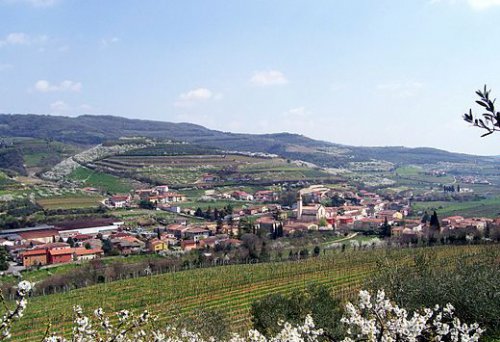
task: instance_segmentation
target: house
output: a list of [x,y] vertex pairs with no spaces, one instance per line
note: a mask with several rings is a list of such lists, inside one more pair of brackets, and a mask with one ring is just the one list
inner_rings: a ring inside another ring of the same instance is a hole
[[72,239],[76,242],[80,242],[86,240],[88,240],[94,238],[94,235],[88,234],[77,234],[73,236],[72,235]]
[[189,228],[185,225],[177,224],[171,224],[166,227],[166,233],[173,235],[175,238],[180,239],[184,237],[184,235],[185,231]]
[[104,254],[103,250],[99,248],[97,249],[76,248],[74,248],[73,251],[74,256],[73,254],[74,259],[79,260],[77,261],[92,260],[103,256]]
[[111,239],[111,243],[115,248],[119,250],[122,255],[127,255],[137,253],[144,249],[145,245],[144,242],[141,241],[136,238],[129,236],[126,237],[116,238]]
[[255,201],[262,202],[270,202],[278,200],[278,198],[277,194],[270,190],[263,190],[255,192],[254,197]]
[[149,199],[150,202],[158,205],[159,204],[166,204],[171,203],[182,202],[186,200],[186,196],[185,195],[173,192],[167,192],[165,193],[159,194],[155,196],[150,196]]
[[115,208],[124,208],[130,206],[131,200],[131,195],[129,194],[124,194],[120,195],[115,195],[109,198],[109,204]]
[[355,220],[354,217],[350,216],[338,216],[337,215],[336,220],[337,225],[346,225],[353,224]]
[[222,240],[218,243],[224,248],[225,248],[229,246],[237,248],[238,247],[242,245],[242,241],[237,239],[231,239],[232,238],[228,239]]
[[42,249],[37,250],[35,249],[36,250],[32,250],[26,251],[21,253],[21,257],[23,265],[23,266],[28,267],[48,264],[48,261],[47,254],[46,250]]
[[149,240],[146,245],[148,250],[151,252],[157,253],[168,249],[168,245],[167,242],[156,238]]
[[396,220],[402,220],[403,218],[403,214],[395,210],[383,210],[378,212],[377,212],[375,216],[376,218],[387,219],[388,222],[390,223],[395,221]]
[[91,219],[82,219],[70,221],[66,221],[56,224],[56,228],[58,232],[61,237],[66,238],[80,234],[96,235],[99,233],[104,236],[109,236],[112,232],[116,232],[125,223],[122,221],[117,221],[112,218],[95,218]]
[[216,182],[220,181],[220,177],[216,175],[208,173],[206,173],[202,175],[200,180],[204,183],[209,183]]
[[199,242],[199,247],[202,249],[208,248],[213,248],[217,245],[220,240],[216,237],[207,237],[209,238],[201,239]]
[[142,200],[146,200],[151,196],[156,194],[154,190],[155,189],[139,189],[134,191],[137,197]]
[[464,221],[465,219],[464,217],[460,216],[452,216],[442,219],[442,224],[446,226],[453,226],[458,225]]
[[182,209],[182,208],[178,206],[167,205],[164,205],[157,207],[161,210],[174,213],[181,213]]
[[27,242],[34,241],[42,243],[47,243],[54,242],[58,240],[60,236],[58,231],[54,229],[45,229],[41,230],[34,230],[22,232],[17,233],[21,238],[21,242]]
[[197,248],[197,244],[196,241],[192,240],[185,240],[181,241],[181,247],[183,251],[189,251],[193,250]]
[[195,241],[198,241],[202,239],[208,238],[210,235],[210,230],[204,228],[196,227],[191,227],[184,231],[184,236]]
[[290,223],[286,223],[283,227],[283,231],[285,235],[288,235],[293,234],[299,232],[306,232],[310,230],[318,230],[318,226],[315,224],[310,224],[302,222],[288,222]]
[[154,189],[157,193],[161,195],[169,192],[169,187],[166,185],[162,185],[160,186],[156,186]]
[[51,249],[47,251],[48,259],[48,263],[51,264],[68,263],[72,261],[73,261],[73,256],[74,252],[72,248],[54,248],[56,249]]
[[233,191],[231,195],[234,199],[238,200],[247,201],[253,201],[254,198],[253,195],[246,193],[248,192],[242,191]]

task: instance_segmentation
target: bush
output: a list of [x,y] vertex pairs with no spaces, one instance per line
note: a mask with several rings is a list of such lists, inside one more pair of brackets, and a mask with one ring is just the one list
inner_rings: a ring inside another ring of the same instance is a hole
[[413,260],[405,265],[397,266],[389,259],[379,261],[379,269],[378,276],[371,280],[369,285],[371,289],[385,289],[389,296],[394,299],[397,304],[413,310],[426,306],[430,307],[436,304],[443,305],[450,303],[456,308],[457,316],[464,320],[477,322],[486,328],[486,336],[500,338],[500,251],[496,245],[491,247],[486,257],[477,258],[473,255],[466,257],[461,257],[455,260],[437,261],[432,252],[428,251],[426,253],[415,256]]
[[253,302],[251,309],[253,327],[262,333],[267,336],[273,336],[280,332],[283,327],[279,325],[279,321],[285,321],[294,324],[301,324],[309,314],[312,317],[318,327],[324,330],[325,335],[337,340],[342,336],[343,330],[340,321],[342,313],[340,301],[333,296],[328,288],[322,285],[315,284],[308,287],[305,292],[295,291],[288,297],[281,294],[275,294],[269,295],[260,300]]

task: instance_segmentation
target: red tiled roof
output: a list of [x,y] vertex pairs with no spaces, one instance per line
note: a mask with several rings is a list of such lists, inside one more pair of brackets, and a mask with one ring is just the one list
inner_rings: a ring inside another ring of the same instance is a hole
[[53,256],[56,255],[62,255],[73,254],[73,250],[75,249],[70,248],[66,248],[64,249],[57,249],[49,250],[48,253]]
[[125,201],[129,200],[129,195],[114,195],[116,196],[112,196],[111,199],[113,201]]
[[24,257],[27,256],[44,255],[46,254],[46,250],[44,249],[36,249],[32,250],[29,250],[22,253],[23,258]]
[[57,230],[53,229],[48,229],[46,230],[41,230],[33,231],[21,232],[17,234],[24,239],[26,239],[45,238],[49,237],[58,236],[59,235]]
[[39,246],[34,247],[34,249],[45,249],[62,248],[71,246],[67,243],[61,242],[56,242],[54,243],[50,243],[38,245]]
[[86,255],[99,254],[103,254],[103,250],[101,249],[94,249],[78,248],[74,248],[74,252],[77,256]]

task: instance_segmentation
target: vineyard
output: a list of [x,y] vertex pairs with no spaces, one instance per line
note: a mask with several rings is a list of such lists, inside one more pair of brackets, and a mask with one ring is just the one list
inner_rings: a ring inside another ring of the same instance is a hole
[[332,177],[328,173],[292,163],[280,158],[268,158],[229,154],[161,155],[133,155],[118,155],[106,158],[95,163],[98,169],[108,172],[125,176],[151,180],[160,183],[167,183],[180,186],[193,184],[199,182],[204,173],[213,173],[222,175],[223,182],[259,181],[268,182],[287,180],[297,181],[304,180],[324,180]]
[[[271,293],[280,293],[287,294],[297,289],[302,289],[312,282],[328,285],[342,299],[348,299],[361,288],[363,283],[376,269],[376,260],[381,257],[387,257],[396,264],[411,259],[415,253],[422,253],[426,250],[408,249],[404,250],[377,250],[349,252],[292,262],[256,264],[252,265],[236,265],[183,271],[126,280],[94,286],[62,294],[38,297],[32,299],[22,320],[16,323],[13,333],[15,341],[28,341],[39,339],[44,333],[48,322],[52,321],[52,329],[69,334],[72,318],[72,306],[79,303],[87,313],[100,306],[108,313],[123,309],[129,309],[137,312],[146,309],[159,316],[158,324],[167,324],[175,314],[189,315],[195,309],[217,309],[224,312],[234,331],[240,332],[248,328],[251,323],[249,311],[253,301]],[[439,247],[433,248],[439,258],[446,259],[460,255],[487,252],[487,247],[475,246],[462,246],[460,247]]]
[[90,208],[95,208],[99,206],[102,202],[103,198],[99,196],[89,195],[77,194],[72,196],[58,196],[47,198],[42,198],[37,200],[37,203],[45,209],[67,209]]

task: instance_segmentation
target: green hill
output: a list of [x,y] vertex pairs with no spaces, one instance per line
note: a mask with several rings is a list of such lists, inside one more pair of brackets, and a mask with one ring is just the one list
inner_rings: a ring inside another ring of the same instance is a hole
[[374,159],[383,160],[398,164],[426,164],[438,162],[462,162],[467,163],[479,161],[486,163],[499,163],[499,160],[492,157],[481,157],[449,152],[431,148],[377,147],[362,147],[348,146],[322,141],[314,140],[298,134],[283,133],[254,135],[224,132],[208,129],[202,126],[188,123],[176,123],[131,119],[113,116],[102,116],[84,115],[76,117],[68,117],[40,115],[2,114],[0,118],[0,137],[28,137],[40,139],[53,139],[65,143],[80,145],[93,145],[122,137],[138,136],[183,141],[224,150],[274,153],[286,158],[302,160],[326,167],[334,167],[345,166],[348,162],[365,161]]

